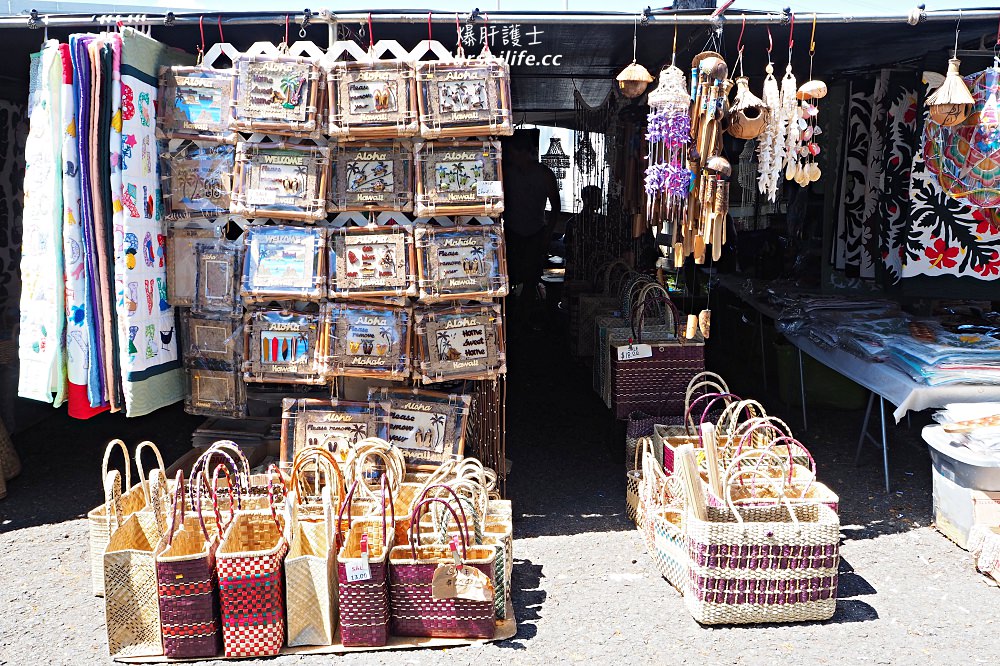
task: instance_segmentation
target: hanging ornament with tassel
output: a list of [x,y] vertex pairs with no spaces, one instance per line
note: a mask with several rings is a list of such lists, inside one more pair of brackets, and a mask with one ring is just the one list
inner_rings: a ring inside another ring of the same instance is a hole
[[961,18],[956,24],[955,41],[953,56],[949,61],[947,73],[941,86],[927,98],[926,102],[929,108],[929,116],[932,122],[945,126],[954,126],[962,123],[969,115],[975,105],[975,101],[968,87],[960,74],[961,61],[957,57]]

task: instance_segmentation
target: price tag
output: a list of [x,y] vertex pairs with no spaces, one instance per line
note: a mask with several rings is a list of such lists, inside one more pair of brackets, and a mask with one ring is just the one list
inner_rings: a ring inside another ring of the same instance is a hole
[[456,572],[455,582],[456,598],[476,601],[492,601],[494,597],[494,587],[488,576],[478,569],[471,566],[464,566]]
[[348,582],[354,582],[372,579],[369,563],[368,534],[363,534],[361,538],[361,557],[360,561],[348,561],[345,567]]
[[439,600],[453,599],[457,597],[456,580],[457,571],[455,565],[449,564],[440,564],[436,568],[432,577],[432,599]]
[[498,197],[503,195],[502,181],[479,181],[476,185],[476,197]]
[[265,205],[274,205],[277,200],[277,192],[270,190],[259,188],[254,189],[249,189],[247,192],[246,197],[248,205],[254,206]]
[[630,344],[628,345],[616,346],[617,356],[617,360],[632,360],[652,357],[652,349],[651,345],[645,344]]

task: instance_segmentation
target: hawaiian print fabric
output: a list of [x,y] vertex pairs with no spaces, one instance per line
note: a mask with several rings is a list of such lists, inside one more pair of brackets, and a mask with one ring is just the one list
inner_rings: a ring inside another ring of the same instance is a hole
[[[850,277],[874,277],[874,260],[871,253],[872,237],[870,221],[874,213],[875,201],[871,191],[872,180],[878,178],[878,173],[871,170],[878,167],[881,161],[881,141],[876,142],[873,152],[872,132],[874,115],[876,80],[858,80],[851,83],[848,105],[842,197],[838,218],[838,226],[833,249],[833,263],[838,270],[842,270]],[[872,156],[875,151],[879,154],[878,160],[874,160]]]
[[59,405],[64,401],[63,324],[63,303],[64,285],[62,271],[61,147],[60,114],[62,67],[57,40],[45,42],[42,52],[32,55],[31,90],[29,97],[29,134],[25,144],[24,213],[32,223],[24,227],[22,242],[19,358],[20,362],[18,395]]

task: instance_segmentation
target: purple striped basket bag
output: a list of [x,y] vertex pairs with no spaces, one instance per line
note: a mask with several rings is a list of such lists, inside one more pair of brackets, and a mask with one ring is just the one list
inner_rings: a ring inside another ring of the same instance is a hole
[[[638,410],[654,416],[681,416],[684,411],[686,390],[690,380],[704,370],[704,340],[699,337],[689,340],[676,334],[678,313],[665,289],[654,282],[644,291],[631,320],[633,325],[630,336],[612,336],[609,340],[611,410],[617,419],[626,419],[630,412]],[[647,310],[660,304],[665,322],[651,329]],[[668,331],[654,336],[644,335],[645,328],[657,331]],[[660,296],[653,296],[652,291],[660,291]]]
[[[402,636],[491,639],[495,636],[494,581],[496,550],[493,546],[469,546],[468,529],[462,529],[460,543],[425,545],[420,544],[420,517],[424,509],[434,503],[443,503],[457,525],[466,526],[466,520],[460,520],[449,502],[438,498],[429,498],[421,501],[414,508],[410,518],[410,543],[406,546],[396,546],[390,553],[390,572],[391,634]],[[474,577],[488,581],[481,598],[436,598],[433,583],[438,567],[452,567],[446,572],[453,576],[460,567],[472,567],[479,571]],[[455,552],[462,554],[456,561]]]
[[[387,474],[382,474],[381,518],[371,516],[354,518],[345,536],[338,531],[337,575],[339,588],[341,639],[344,646],[372,647],[384,646],[388,642],[390,611],[388,556],[393,547],[395,534],[395,509]],[[347,498],[341,507],[338,526],[346,508],[347,516],[358,485],[364,481],[355,481],[348,492]]]
[[[283,524],[275,510],[276,491],[272,483],[270,495],[270,510],[250,510],[239,512],[228,526],[216,553],[216,564],[219,581],[224,651],[226,658],[277,655],[285,640],[285,610],[282,566],[288,547],[283,531]],[[267,476],[278,473],[274,465]]]
[[156,557],[156,564],[164,655],[173,658],[214,657],[220,653],[222,647],[217,578],[215,568],[215,552],[218,545],[218,536],[209,532],[201,513],[200,502],[196,502],[197,515],[185,514],[185,488],[183,471],[177,471],[171,519],[166,539]]
[[[685,604],[696,621],[703,624],[771,623],[826,620],[833,616],[836,606],[839,560],[840,522],[836,513],[823,503],[792,504],[784,494],[783,477],[777,479],[755,466],[763,457],[758,453],[739,455],[730,465],[723,483],[726,507],[706,506],[703,519],[696,511],[687,511],[683,523],[688,552],[688,574],[684,590]],[[771,505],[739,506],[734,500],[733,489],[748,482],[773,485],[776,496]]]

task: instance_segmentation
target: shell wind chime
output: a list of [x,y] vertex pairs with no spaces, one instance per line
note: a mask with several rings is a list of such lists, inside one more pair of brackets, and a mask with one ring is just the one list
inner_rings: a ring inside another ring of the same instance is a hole
[[651,226],[657,226],[663,229],[670,228],[675,250],[675,266],[683,262],[682,226],[686,218],[688,196],[690,191],[693,173],[687,168],[687,156],[691,132],[690,99],[683,71],[672,64],[661,71],[658,86],[647,96],[650,109],[647,119],[648,165],[645,173],[646,209]]
[[781,132],[781,105],[778,84],[774,74],[773,65],[770,61],[770,48],[768,54],[769,61],[765,69],[766,75],[763,87],[762,98],[767,110],[767,120],[758,142],[758,191],[772,203],[776,201],[779,178],[784,149],[784,138]]
[[817,104],[827,93],[827,86],[823,81],[812,79],[813,61],[815,50],[815,14],[814,17],[809,54],[810,58],[810,78],[795,91],[790,122],[788,139],[786,143],[786,159],[785,178],[803,187],[821,178],[821,170],[815,159],[821,151],[815,139],[823,132],[817,123],[819,110]]

